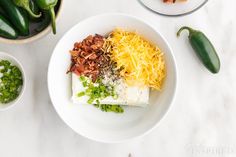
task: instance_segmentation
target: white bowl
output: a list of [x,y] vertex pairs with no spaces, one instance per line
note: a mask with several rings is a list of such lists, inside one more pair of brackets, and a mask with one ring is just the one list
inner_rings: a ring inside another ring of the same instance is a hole
[[[48,72],[48,87],[51,100],[57,112],[64,122],[76,132],[83,136],[93,140],[109,143],[121,142],[143,135],[159,124],[160,120],[162,119],[169,109],[173,100],[176,91],[177,79],[176,66],[172,52],[166,40],[151,26],[145,22],[135,17],[122,14],[103,14],[85,20],[79,23],[72,28],[64,35],[55,48],[50,61]],[[159,92],[151,92],[150,100],[150,104],[147,108],[129,107],[125,107],[125,112],[122,114],[118,114],[103,112],[91,105],[74,105],[71,100],[71,74],[65,74],[70,64],[70,57],[69,50],[73,49],[73,45],[76,41],[80,41],[89,35],[97,33],[98,34],[104,35],[110,32],[117,27],[124,28],[130,30],[136,31],[147,39],[158,45],[165,54],[165,58],[167,66],[167,77],[164,86],[163,91]]]
[[6,104],[1,104],[0,102],[0,111],[4,111],[14,106],[15,106],[22,96],[24,92],[26,86],[25,77],[25,73],[23,67],[19,61],[14,57],[10,55],[9,54],[4,52],[0,52],[0,60],[7,60],[11,62],[9,63],[11,63],[19,68],[22,74],[23,84],[23,85],[20,92],[19,96],[14,100]]

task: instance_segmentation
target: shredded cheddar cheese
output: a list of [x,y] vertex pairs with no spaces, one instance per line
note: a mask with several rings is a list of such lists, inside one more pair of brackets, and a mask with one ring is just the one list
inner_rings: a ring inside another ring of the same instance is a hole
[[165,77],[165,65],[164,56],[160,49],[149,42],[136,33],[127,31],[120,29],[115,29],[110,35],[105,42],[105,46],[107,50],[111,55],[111,59],[117,63],[117,67],[121,69],[121,75],[129,86],[138,86],[142,87],[146,86],[150,87],[154,89],[161,90],[162,85]]

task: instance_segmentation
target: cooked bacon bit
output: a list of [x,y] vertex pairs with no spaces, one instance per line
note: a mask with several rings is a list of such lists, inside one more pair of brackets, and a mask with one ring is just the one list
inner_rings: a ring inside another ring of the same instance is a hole
[[103,59],[103,53],[102,49],[104,42],[104,37],[100,35],[96,34],[95,36],[90,35],[81,42],[76,42],[74,45],[74,46],[73,50],[70,51],[71,57],[71,61],[72,63],[70,68],[68,72],[73,72],[78,75],[84,75],[88,77],[91,77],[93,81],[97,81],[96,80],[100,72],[99,66],[104,63],[102,63]]
[[77,71],[81,73],[84,72],[85,69],[83,64],[76,64],[76,67]]
[[79,52],[80,51],[70,51],[71,56],[74,57],[78,56]]
[[163,0],[164,3],[175,3],[176,0]]
[[96,59],[98,57],[97,54],[93,53],[94,54],[91,54],[88,58],[92,60]]

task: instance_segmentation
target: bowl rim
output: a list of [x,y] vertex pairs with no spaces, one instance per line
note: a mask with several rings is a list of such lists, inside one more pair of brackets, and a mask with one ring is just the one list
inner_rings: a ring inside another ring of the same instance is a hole
[[163,13],[156,11],[153,9],[145,5],[143,1],[142,0],[138,0],[139,3],[145,8],[152,12],[162,16],[169,17],[179,17],[188,15],[193,13],[197,11],[203,7],[208,1],[209,0],[206,0],[200,5],[194,9],[190,11],[182,13],[176,14],[169,14]]
[[[0,38],[0,42],[8,44],[23,44],[30,43],[39,39],[46,35],[52,31],[51,26],[52,25],[48,25],[44,30],[28,38],[20,39],[9,39],[1,37]],[[56,21],[58,21],[62,11],[62,6],[64,2],[64,0],[59,0],[61,1],[56,14]]]
[[[98,142],[103,143],[110,144],[123,143],[140,138],[146,135],[156,128],[156,127],[160,125],[160,124],[169,112],[172,106],[175,99],[176,95],[178,80],[177,66],[175,57],[172,49],[170,45],[161,33],[155,29],[153,25],[146,21],[138,17],[131,15],[123,13],[102,13],[104,14],[100,14],[86,18],[81,21],[80,21],[69,29],[64,34],[60,39],[55,46],[50,58],[49,63],[47,75],[47,85],[51,102],[56,112],[62,121],[70,128],[76,133],[87,139]],[[78,132],[73,128],[69,125],[67,123],[60,115],[57,109],[54,104],[54,101],[52,100],[51,93],[52,92],[49,87],[50,87],[49,82],[49,72],[51,71],[50,69],[52,62],[53,55],[55,55],[54,52],[55,48],[57,47],[58,43],[60,43],[64,36],[68,33],[78,25],[82,23],[86,23],[86,22],[95,18],[100,18],[105,17],[108,16],[122,16],[135,19],[136,20],[147,25],[157,33],[167,46],[168,47],[170,51],[170,55],[172,56],[173,62],[174,73],[175,79],[175,83],[173,89],[173,96],[171,100],[170,101],[169,106],[166,111],[160,119],[159,121],[158,121],[151,127],[142,133],[136,136],[125,138],[127,139],[115,140],[103,140],[100,138],[96,138],[90,137],[80,132]]]
[[[25,71],[22,65],[18,59],[17,59],[13,56],[8,53],[1,51],[0,52],[0,59],[1,61],[1,56],[5,56],[11,59],[12,61],[13,59],[15,63],[16,61],[16,65],[20,70],[22,74],[23,83],[20,93],[16,99],[6,104],[5,103],[6,107],[0,108],[0,112],[3,111],[5,111],[15,106],[16,106],[16,103],[17,105],[19,101],[22,97],[25,91],[26,87],[26,78]],[[2,104],[0,104],[0,105],[4,105]]]

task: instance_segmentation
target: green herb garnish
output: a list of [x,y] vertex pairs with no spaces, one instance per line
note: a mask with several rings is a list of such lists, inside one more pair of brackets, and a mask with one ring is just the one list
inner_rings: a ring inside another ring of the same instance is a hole
[[79,97],[86,95],[85,94],[85,92],[81,92],[76,95]]
[[111,85],[107,85],[103,84],[101,79],[97,79],[95,83],[93,83],[90,79],[85,77],[86,76],[80,76],[80,78],[79,78],[85,88],[85,91],[81,92],[76,95],[79,97],[87,95],[89,98],[87,102],[88,104],[92,104],[96,107],[101,109],[102,111],[107,112],[123,113],[124,112],[123,108],[119,105],[101,104],[100,105],[100,100],[101,100],[109,96],[111,96],[115,99],[119,98],[118,97],[117,93],[115,91],[115,87]]
[[11,65],[11,64],[9,61],[5,60],[1,60],[0,63],[0,103],[6,104],[16,99],[18,96],[20,92],[22,85],[23,85],[22,74],[18,67],[16,66]]
[[103,104],[98,106],[102,111],[108,112],[123,113],[124,111],[124,109],[119,105],[113,105],[107,104]]

